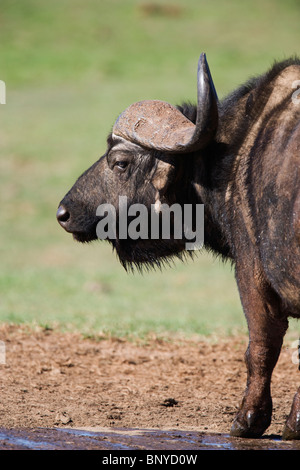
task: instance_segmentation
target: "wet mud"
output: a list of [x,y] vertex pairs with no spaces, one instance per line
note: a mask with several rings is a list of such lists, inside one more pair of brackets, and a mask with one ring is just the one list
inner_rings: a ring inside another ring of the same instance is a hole
[[266,436],[260,439],[249,439],[233,438],[226,434],[207,434],[195,431],[132,429],[101,428],[94,430],[88,428],[84,429],[62,428],[45,429],[41,428],[27,429],[2,429],[0,431],[0,450],[88,450],[117,451],[138,451],[149,450],[158,451],[167,450],[174,451],[227,450],[300,450],[300,441],[284,441],[278,436]]

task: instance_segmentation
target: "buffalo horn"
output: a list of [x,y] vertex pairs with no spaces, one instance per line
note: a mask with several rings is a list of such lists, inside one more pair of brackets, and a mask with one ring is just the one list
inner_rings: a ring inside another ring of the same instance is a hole
[[148,100],[135,103],[128,107],[119,117],[113,127],[113,135],[118,136],[147,148],[154,149],[159,151],[175,153],[184,153],[200,149],[206,146],[211,140],[215,133],[218,122],[218,114],[217,97],[207,61],[204,53],[202,53],[198,63],[197,86],[197,114],[196,125],[187,118],[175,107],[163,101],[155,100]]

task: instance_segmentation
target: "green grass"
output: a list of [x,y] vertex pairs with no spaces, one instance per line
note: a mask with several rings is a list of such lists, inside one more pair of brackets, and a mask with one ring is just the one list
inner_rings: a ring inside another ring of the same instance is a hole
[[118,263],[107,244],[79,245],[59,227],[55,219],[56,206],[79,174],[104,153],[106,137],[116,117],[128,104],[141,99],[162,99],[175,104],[185,99],[194,101],[196,64],[201,50],[206,52],[218,92],[221,97],[250,76],[262,72],[274,61],[297,53],[299,42],[299,5],[297,1],[223,1],[175,0],[156,1],[162,8],[151,8],[151,2],[127,0],[54,0],[50,2],[38,0],[1,0],[0,33],[0,79],[7,83],[7,105],[0,105],[0,187],[1,195],[0,244],[1,263],[0,284],[0,321],[55,326],[65,329],[77,329],[87,334],[105,333],[118,336],[173,333],[190,334],[232,333],[246,328],[231,268],[204,254],[186,265],[176,263],[172,269],[143,275],[127,275]]

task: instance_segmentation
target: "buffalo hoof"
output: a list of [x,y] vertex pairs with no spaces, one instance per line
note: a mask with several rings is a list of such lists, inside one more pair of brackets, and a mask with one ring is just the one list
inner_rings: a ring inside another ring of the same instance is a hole
[[252,438],[257,438],[261,437],[264,432],[268,427],[270,425],[271,419],[269,414],[258,412],[252,411],[248,411],[244,417],[241,417],[239,413],[238,415],[233,423],[231,430],[230,435],[235,437]]
[[294,398],[290,414],[286,422],[282,437],[285,440],[299,440],[300,438],[300,391],[298,391],[294,397]]
[[289,417],[287,421],[283,432],[282,437],[285,440],[300,440],[300,412],[298,412],[294,414],[292,413]]
[[286,425],[283,432],[282,437],[283,440],[300,440],[300,429],[296,430],[292,430],[288,425]]

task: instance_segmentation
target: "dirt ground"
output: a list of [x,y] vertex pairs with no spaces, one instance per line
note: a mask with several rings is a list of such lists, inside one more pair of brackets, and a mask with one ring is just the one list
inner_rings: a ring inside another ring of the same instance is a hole
[[[0,329],[0,339],[5,345],[5,364],[0,364],[0,384],[1,390],[0,413],[0,428],[7,428],[100,427],[196,430],[207,433],[228,433],[242,396],[246,378],[243,356],[247,345],[247,337],[237,337],[224,339],[182,340],[163,341],[153,338],[140,344],[116,339],[86,339],[77,334],[39,329],[31,330],[15,326],[4,325]],[[272,385],[274,406],[273,423],[266,433],[280,435],[294,395],[299,384],[298,366],[293,364],[291,342],[284,347],[273,377]]]

